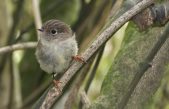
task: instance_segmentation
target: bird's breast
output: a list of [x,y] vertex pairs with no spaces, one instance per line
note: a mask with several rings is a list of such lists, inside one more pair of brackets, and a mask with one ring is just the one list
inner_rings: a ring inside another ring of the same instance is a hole
[[66,69],[67,69],[70,64],[71,60],[72,60],[72,56],[76,55],[77,53],[77,46],[76,42],[67,41],[64,41],[56,43],[54,42],[47,44],[42,45],[41,49],[37,49],[36,53],[37,59],[38,57],[38,62],[39,62],[42,69],[49,73],[55,72],[56,73],[61,73]]

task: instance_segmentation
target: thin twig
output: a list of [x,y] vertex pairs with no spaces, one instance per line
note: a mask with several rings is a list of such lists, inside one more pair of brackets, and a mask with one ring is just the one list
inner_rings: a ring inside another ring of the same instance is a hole
[[[34,17],[35,25],[37,29],[40,28],[41,28],[42,24],[42,22],[39,8],[39,0],[32,0],[32,4]],[[39,38],[39,32],[37,32],[38,40]]]
[[14,43],[18,43],[22,38],[22,37],[25,33],[29,32],[32,27],[33,29],[34,23],[30,24],[32,25],[29,25],[24,29],[20,31],[20,33],[16,38],[14,42]]
[[[149,6],[153,3],[153,0],[143,0],[128,11],[126,12],[112,23],[108,28],[103,31],[91,45],[81,56],[85,59],[84,60],[88,61],[91,56],[107,41],[111,38],[112,34],[113,34],[122,26],[129,20],[138,13],[142,10]],[[62,84],[60,84],[58,85],[60,90],[62,91],[65,86],[69,81],[74,74],[84,65],[84,63],[74,62],[70,67],[65,73],[60,80]],[[53,88],[50,88],[46,96],[43,101],[42,106],[41,104],[40,109],[50,109],[50,108],[53,104],[59,97],[62,93],[60,93],[56,87],[51,87]]]
[[[100,50],[98,54],[97,59],[92,70],[88,80],[87,81],[87,82],[84,89],[87,94],[88,92],[88,90],[91,84],[93,79],[94,79],[96,72],[97,69],[99,65],[101,59],[104,52],[105,44]],[[83,105],[81,100],[79,103],[79,108],[77,109],[82,109]]]
[[66,100],[64,109],[72,109],[73,104],[74,106],[75,101],[77,98],[78,94],[77,94],[80,88],[80,87],[82,84],[85,78],[88,73],[88,72],[90,69],[92,62],[89,62],[91,63],[87,63],[89,64],[84,67],[83,68],[81,72],[78,72],[81,74],[79,74],[77,79],[76,80],[74,84],[74,87],[73,85],[69,95],[67,100]]
[[89,107],[91,104],[89,98],[87,96],[85,91],[82,91],[80,94],[81,98],[80,96],[83,106],[84,106],[84,109],[90,108]]
[[139,82],[141,78],[147,70],[151,67],[151,63],[158,52],[165,42],[169,36],[169,24],[168,24],[162,35],[160,37],[158,41],[157,41],[152,49],[143,62],[140,63],[140,67],[136,70],[136,74],[131,83],[130,84],[130,85],[125,96],[124,96],[119,104],[118,109],[123,109],[126,105],[128,102],[131,95]]
[[85,89],[86,94],[87,93],[93,79],[96,73],[96,71],[99,65],[101,59],[104,52],[105,44],[101,49],[99,53],[95,64],[93,68],[90,76],[86,84]]
[[[13,36],[15,33],[17,26],[19,23],[21,17],[21,13],[23,9],[24,0],[19,0],[16,7],[17,7],[15,11],[14,10],[13,19],[13,23],[10,29],[9,33],[7,37],[8,37],[6,44],[7,45],[9,45],[13,43],[14,41],[15,36],[14,38]],[[3,71],[5,65],[8,55],[4,55],[3,54],[2,59],[0,62],[0,78]]]
[[0,48],[0,54],[2,54],[10,52],[17,50],[26,49],[31,48],[35,48],[37,44],[37,42],[28,42],[24,43],[20,43],[7,46],[3,47]]
[[24,1],[26,0],[18,0],[17,7],[16,5],[16,10],[14,11],[13,18],[13,23],[8,35],[7,44],[7,45],[12,44],[15,38],[16,37],[13,37],[16,31],[17,27],[18,23],[19,24],[21,18],[22,10],[23,12]]
[[[6,108],[10,109],[13,108],[12,103],[13,105],[14,91],[14,79],[13,64],[12,53],[8,54],[10,55],[4,55],[3,54],[2,59],[0,63],[0,78],[1,76],[1,75],[8,59],[9,59],[10,67],[9,73],[10,81],[10,87],[9,96],[10,94],[9,98],[8,107]],[[13,23],[10,29],[9,33],[7,37],[7,40],[6,45],[8,45],[13,43],[15,37],[12,36],[15,34],[17,26],[19,23],[21,17],[21,13],[23,9],[24,0],[18,0],[18,4],[17,2],[16,8],[13,14]]]
[[[58,5],[63,4],[61,3],[66,2],[66,0],[62,0],[55,2],[51,2],[51,6],[50,4],[47,9],[43,11],[42,12],[42,18],[45,18],[48,14],[49,16],[49,12],[50,14],[52,10],[53,11],[57,6],[58,8]],[[29,25],[22,30],[21,29],[20,35],[16,38],[15,42],[17,42],[21,40],[23,35],[32,29],[33,29],[34,25],[34,24],[33,20]]]
[[95,57],[96,57],[96,53],[95,53],[87,64],[86,66],[85,64],[85,68],[84,66],[81,72],[78,73],[81,73],[77,76],[79,77],[77,78],[73,87],[71,90],[67,100],[66,100],[65,104],[65,108],[63,109],[71,109],[73,105],[75,102],[75,101],[78,97],[77,98],[78,95],[74,93],[78,93],[80,88],[80,86],[82,86],[83,81],[84,83],[85,78],[87,75],[90,69]]
[[9,100],[8,107],[7,109],[12,109],[13,105],[12,107],[14,95],[14,76],[13,72],[14,74],[13,67],[13,61],[12,54],[13,56],[12,52],[9,57],[9,61],[10,65],[9,64],[10,69],[9,67],[10,82],[9,96]]

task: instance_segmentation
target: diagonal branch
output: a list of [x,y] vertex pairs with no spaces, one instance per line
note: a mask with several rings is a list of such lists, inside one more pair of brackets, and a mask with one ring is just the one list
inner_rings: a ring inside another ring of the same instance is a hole
[[[111,24],[108,28],[103,31],[91,45],[82,55],[83,59],[84,58],[87,62],[91,56],[104,44],[111,38],[112,34],[113,34],[122,26],[129,20],[134,16],[140,12],[142,10],[149,6],[153,3],[153,0],[143,0],[121,16],[112,23]],[[61,94],[55,87],[51,87],[53,88],[50,88],[43,101],[41,105],[40,108],[41,109],[50,109],[54,102],[58,99]],[[59,84],[59,87],[61,91],[62,91],[65,86],[69,81],[74,74],[85,64],[77,62],[76,62],[75,61],[65,73],[60,80],[62,84]],[[35,107],[35,108],[39,108],[39,107]]]

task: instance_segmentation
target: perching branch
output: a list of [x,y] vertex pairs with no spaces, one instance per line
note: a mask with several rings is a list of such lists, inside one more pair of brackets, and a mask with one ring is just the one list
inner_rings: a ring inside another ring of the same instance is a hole
[[[99,48],[100,47],[110,39],[112,35],[113,34],[122,26],[129,20],[134,16],[140,12],[142,10],[149,6],[153,3],[153,0],[144,0],[142,1],[136,5],[131,9],[125,13],[116,20],[106,29],[100,34],[99,34],[97,38],[91,45],[81,56],[87,61],[89,60],[89,59]],[[50,109],[53,104],[58,98],[61,94],[55,87],[51,87],[53,88],[50,88],[43,101],[41,105],[40,106],[40,109]],[[74,62],[70,67],[65,73],[60,80],[61,82],[61,84],[59,84],[59,89],[62,91],[65,86],[71,78],[84,64],[85,63]],[[39,107],[35,107],[35,108],[39,108]]]
[[0,48],[0,54],[5,54],[3,53],[11,52],[17,50],[26,49],[31,48],[35,48],[37,44],[37,42],[27,42],[25,43],[20,43],[7,46],[3,47]]

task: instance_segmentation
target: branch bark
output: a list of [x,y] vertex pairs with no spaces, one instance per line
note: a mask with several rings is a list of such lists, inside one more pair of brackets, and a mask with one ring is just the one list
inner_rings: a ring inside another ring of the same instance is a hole
[[[84,58],[87,62],[91,56],[99,49],[99,47],[105,43],[106,43],[107,40],[111,38],[112,34],[113,34],[123,25],[135,15],[141,11],[142,10],[149,6],[153,3],[153,0],[144,0],[142,1],[136,5],[131,9],[125,13],[111,24],[108,28],[103,31],[91,45],[82,55],[83,59]],[[41,105],[40,104],[40,109],[50,109],[50,108],[58,97],[61,95],[55,87],[51,87],[48,92]],[[63,83],[58,85],[60,86],[59,87],[61,91],[62,91],[64,87],[75,73],[84,65],[82,63],[74,62],[63,76],[60,81]],[[38,108],[37,106],[36,108]]]

